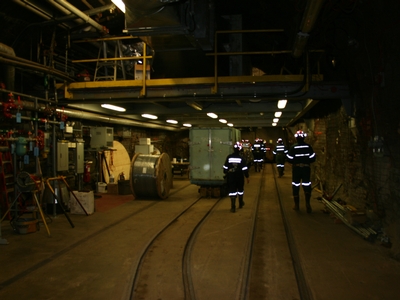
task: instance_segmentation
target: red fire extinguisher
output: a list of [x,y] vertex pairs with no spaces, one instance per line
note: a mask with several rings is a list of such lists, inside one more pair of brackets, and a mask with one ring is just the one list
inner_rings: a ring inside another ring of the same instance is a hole
[[90,162],[86,162],[85,166],[84,171],[83,181],[86,183],[90,183],[91,179],[90,166]]

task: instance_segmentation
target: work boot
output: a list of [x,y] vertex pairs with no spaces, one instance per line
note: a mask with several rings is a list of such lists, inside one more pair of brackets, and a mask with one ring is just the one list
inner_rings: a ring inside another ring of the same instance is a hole
[[299,211],[299,196],[294,196],[294,205],[293,210],[298,211]]
[[245,204],[243,200],[243,197],[239,197],[239,209],[243,208],[244,204]]
[[235,211],[236,213],[236,205],[235,207],[236,198],[231,198],[231,210],[230,211],[234,213]]
[[312,209],[310,203],[311,194],[308,194],[308,192],[305,196],[306,200],[305,198],[306,204],[306,209],[307,213],[312,213]]

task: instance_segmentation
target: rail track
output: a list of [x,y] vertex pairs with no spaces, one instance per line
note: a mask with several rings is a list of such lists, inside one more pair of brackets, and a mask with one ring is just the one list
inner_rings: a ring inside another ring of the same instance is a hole
[[[234,213],[229,212],[230,201],[228,197],[218,198],[198,198],[192,185],[188,184],[172,192],[167,201],[150,201],[134,211],[81,239],[46,258],[33,264],[7,280],[0,282],[0,292],[10,287],[22,284],[27,277],[56,272],[52,263],[58,260],[67,259],[79,253],[86,253],[92,244],[105,244],[104,239],[112,237],[119,241],[123,234],[120,227],[135,228],[134,236],[126,237],[126,247],[131,247],[122,261],[130,261],[129,267],[124,267],[121,278],[126,278],[124,288],[115,299],[186,299],[190,300],[217,299],[241,300],[250,299],[293,299],[312,300],[312,296],[306,279],[292,234],[285,207],[282,203],[282,189],[287,188],[277,178],[274,164],[266,164],[261,172],[252,172],[250,176],[250,184],[245,186],[245,207]],[[143,220],[151,217],[154,221],[141,227]],[[102,261],[101,255],[111,250],[107,248],[96,259]],[[121,267],[116,260],[114,269]],[[90,265],[96,264],[91,261]]]

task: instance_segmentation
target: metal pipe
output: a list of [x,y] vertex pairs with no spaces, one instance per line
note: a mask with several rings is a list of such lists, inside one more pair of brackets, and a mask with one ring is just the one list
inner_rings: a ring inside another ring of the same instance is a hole
[[[2,72],[4,74],[0,74],[0,78],[3,77],[7,88],[13,90],[14,88],[15,69],[13,66],[7,65]],[[0,43],[0,56],[3,52],[3,54],[7,54],[11,57],[16,57],[14,49],[4,44]]]
[[297,35],[295,40],[293,49],[292,53],[293,57],[297,58],[302,55],[306,45],[309,37],[309,33],[311,32],[318,17],[324,0],[308,0],[304,15],[300,26],[300,30]]
[[13,1],[21,6],[22,6],[36,14],[45,19],[50,20],[52,15],[44,11],[40,8],[33,4],[27,1],[23,0],[13,0]]
[[[43,98],[37,97],[30,95],[17,92],[16,92],[12,90],[4,89],[0,89],[0,92],[11,93],[15,95],[17,95],[28,98],[33,98],[34,100],[38,99],[36,100],[43,102],[47,102],[52,103],[56,101],[51,100],[47,100]],[[22,103],[25,103],[25,101],[22,101]],[[0,104],[1,105],[2,105],[1,101]],[[29,101],[28,104],[30,103]]]
[[71,82],[75,81],[74,79],[70,77],[65,73],[49,67],[44,66],[35,62],[16,57],[13,58],[12,56],[6,54],[0,53],[0,62],[9,65],[21,67],[26,68],[32,70],[43,72],[43,73],[52,75],[60,79],[65,80],[69,82]]
[[[176,131],[181,129],[169,126],[154,124],[147,123],[129,119],[116,117],[112,117],[100,114],[90,112],[86,112],[81,110],[68,109],[64,109],[63,112],[68,115],[68,117],[79,119],[83,119],[121,125],[141,127],[158,129]],[[21,116],[21,119],[26,120],[32,121],[59,125],[61,122],[48,120],[44,118],[34,118],[25,116]],[[28,110],[41,112],[41,108],[39,107],[35,108],[34,103],[26,101],[20,101],[23,108]],[[11,115],[11,118],[16,118],[16,115]],[[0,101],[0,106],[4,105]]]
[[[55,124],[59,125],[61,123],[56,121],[51,121],[43,118],[39,118],[23,116],[20,116],[21,119],[24,120],[37,122],[48,123]],[[12,120],[13,119],[16,119],[16,115],[11,115]]]
[[101,122],[121,125],[141,127],[158,129],[175,131],[179,131],[181,129],[179,128],[163,125],[153,124],[145,122],[141,122],[134,120],[123,118],[116,118],[104,115],[94,113],[75,110],[64,109],[64,113],[68,115],[69,117],[79,119],[84,119]]
[[64,0],[52,0],[54,1],[61,5],[72,13],[76,15],[86,22],[87,23],[88,23],[98,30],[100,32],[106,32],[106,28],[101,25],[95,21],[90,17],[66,1]]

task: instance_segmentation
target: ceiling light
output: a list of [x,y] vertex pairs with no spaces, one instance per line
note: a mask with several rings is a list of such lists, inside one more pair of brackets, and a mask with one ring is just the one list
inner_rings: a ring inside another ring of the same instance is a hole
[[169,119],[165,121],[168,123],[175,124],[179,123],[178,122],[178,121],[170,119]]
[[277,123],[272,123],[272,126],[277,126]]
[[152,119],[158,119],[158,117],[154,115],[148,114],[142,114],[141,116],[145,118]]
[[214,114],[216,113],[209,112],[211,113],[207,113],[207,117],[208,116],[214,119],[218,118],[218,115]]
[[280,110],[279,112],[275,112],[274,116],[277,118],[280,118],[282,114],[282,113]]
[[125,112],[126,110],[125,108],[109,104],[101,104],[101,107],[112,110],[121,112]]
[[287,103],[287,100],[285,99],[281,99],[283,100],[279,100],[277,106],[279,109],[284,109]]
[[125,5],[123,1],[121,0],[112,0],[113,3],[124,13],[125,13]]
[[188,123],[184,123],[183,126],[188,127],[192,127],[192,125]]
[[279,122],[279,118],[274,118],[273,121],[274,123],[278,123]]
[[219,122],[226,124],[227,122],[227,120],[223,119],[219,119]]
[[227,126],[232,127],[235,125],[232,123],[227,123]]
[[186,103],[193,108],[200,111],[203,109],[203,106],[195,101],[187,101]]

